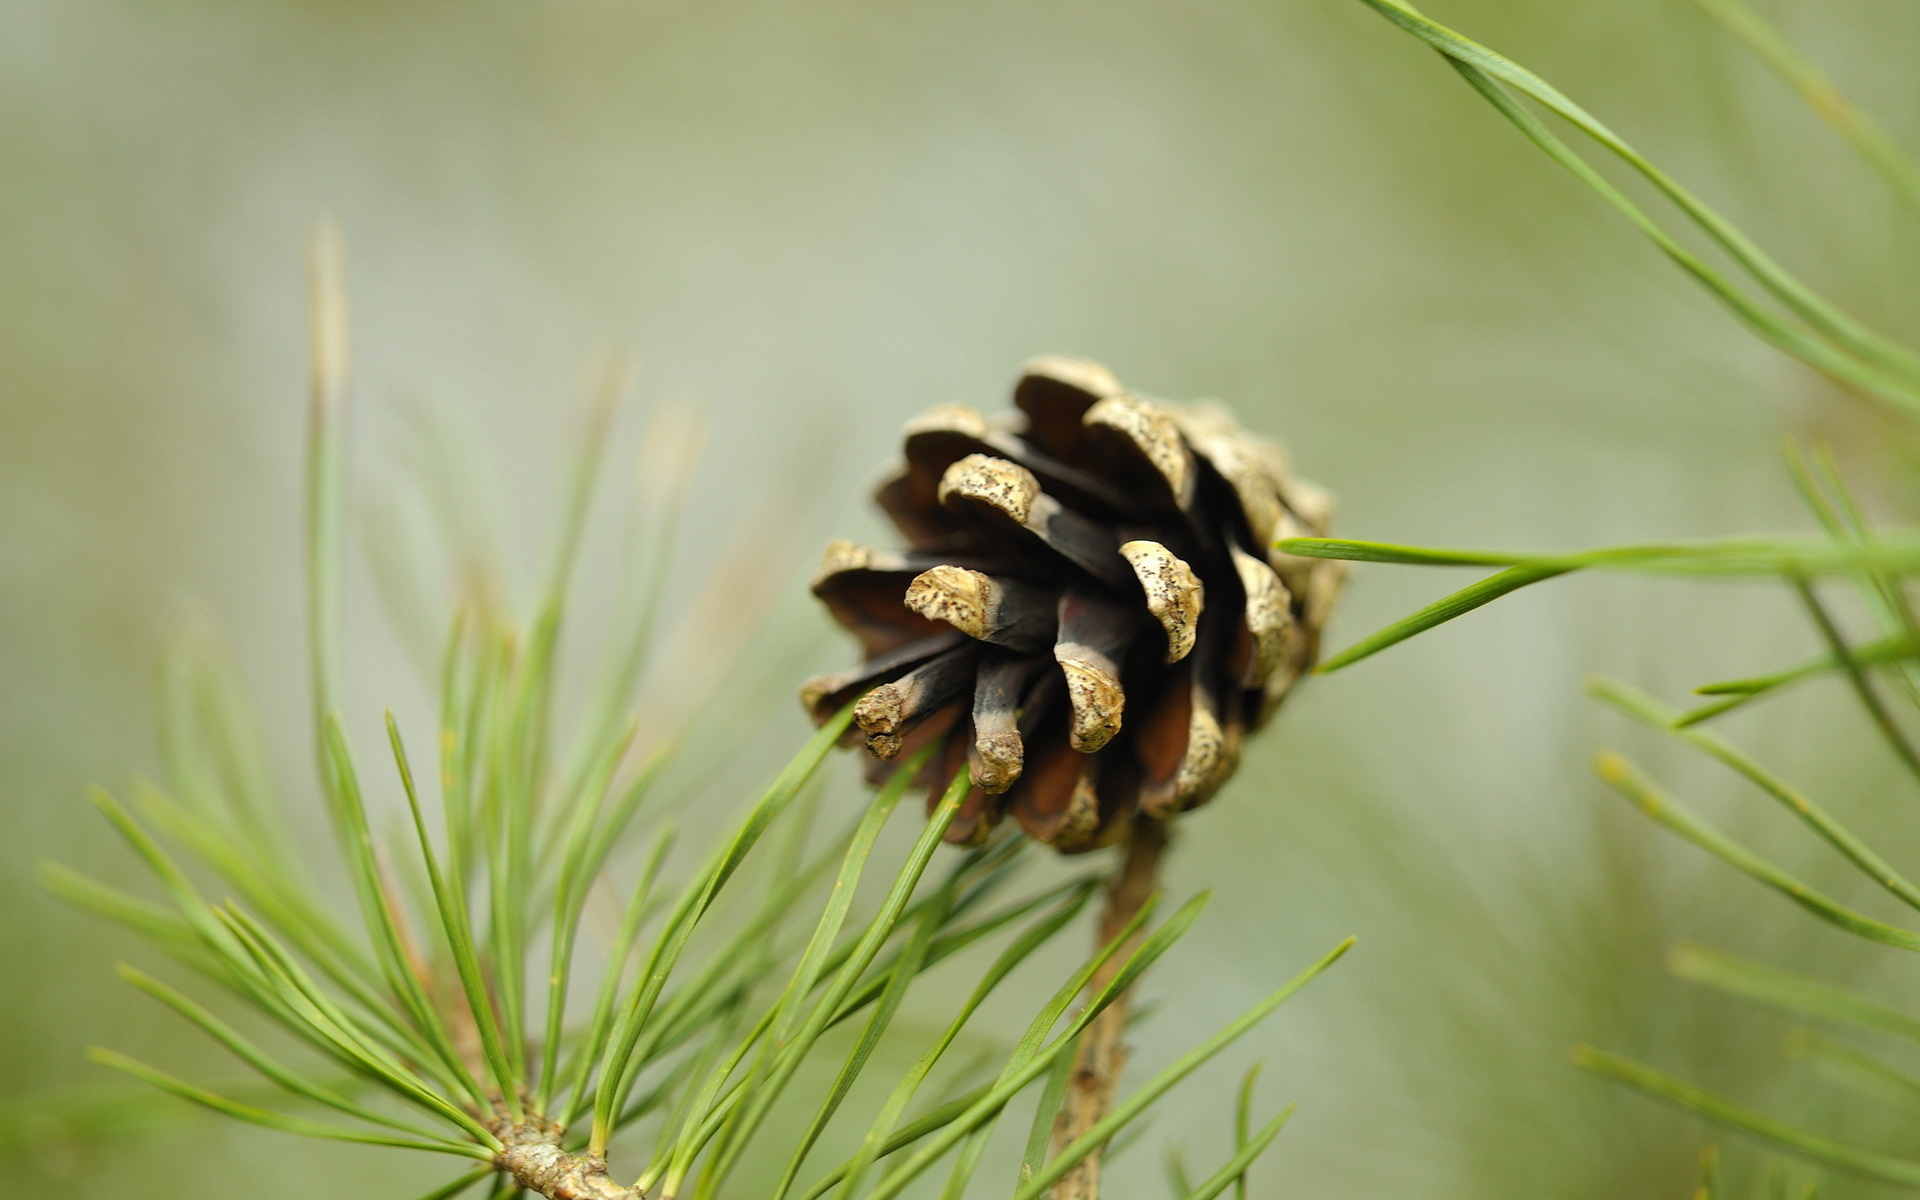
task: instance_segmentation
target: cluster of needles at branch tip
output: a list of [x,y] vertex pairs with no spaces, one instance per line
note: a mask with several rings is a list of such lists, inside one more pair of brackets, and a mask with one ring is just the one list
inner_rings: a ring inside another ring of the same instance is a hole
[[[1027,838],[955,833],[983,823],[970,769],[929,733],[913,688],[841,690],[820,712],[820,728],[701,858],[682,862],[665,808],[709,779],[734,742],[708,733],[677,674],[670,720],[647,717],[648,660],[678,496],[653,489],[634,515],[626,590],[586,704],[564,703],[559,664],[586,519],[613,430],[623,372],[598,373],[547,576],[524,623],[511,618],[496,586],[460,589],[431,683],[439,696],[438,726],[422,737],[388,712],[375,769],[343,713],[342,580],[350,479],[348,322],[337,235],[322,227],[311,252],[312,381],[306,498],[314,767],[348,890],[345,919],[267,777],[246,703],[215,659],[186,653],[170,665],[164,717],[168,778],[95,801],[160,885],[162,903],[50,863],[43,882],[63,899],[132,930],[221,1000],[211,1004],[131,966],[122,976],[212,1038],[263,1082],[210,1089],[118,1052],[95,1050],[96,1061],[234,1120],[297,1135],[449,1155],[464,1170],[423,1200],[480,1189],[566,1200],[710,1200],[747,1190],[774,1200],[890,1200],[941,1168],[949,1197],[965,1193],[1007,1108],[1032,1088],[1044,1094],[1012,1194],[1022,1200],[1094,1175],[1099,1154],[1174,1085],[1227,1048],[1345,951],[1345,942],[1121,1101],[1068,1075],[1091,1055],[1116,1065],[1131,985],[1174,946],[1206,905],[1203,894],[1159,921],[1150,865],[1164,831],[1142,803],[1129,867],[1111,889],[1095,952],[1071,968],[998,1066],[958,1065],[950,1053],[1009,976],[1060,961],[1051,950],[1102,888],[1094,873],[1022,882],[1040,858]],[[1334,571],[1297,559],[1297,590],[1260,565],[1273,608],[1214,601],[1231,619],[1209,633],[1194,573],[1166,547],[1084,540],[1159,629],[1161,667],[1191,656],[1182,687],[1208,686],[1224,740],[1305,669]],[[1136,631],[1028,604],[1033,589],[1111,607],[1098,589],[983,570],[959,559],[916,569],[915,618],[984,649],[947,659],[972,669],[987,646],[1056,647],[1056,620],[1080,631],[1084,665],[1130,687]],[[894,769],[846,829],[832,828],[821,766],[852,736],[887,748]],[[1236,485],[1223,453],[1204,459],[1188,449],[1231,431],[1197,414],[1161,452],[1211,504]],[[968,991],[918,1000],[946,1022],[934,1039],[896,1018],[928,970],[966,954]],[[1008,674],[1000,768],[1033,779],[1046,772],[1020,751],[1025,697]],[[1291,1109],[1251,1134],[1194,1197],[1205,1200],[1241,1178]],[[1044,489],[993,493],[988,469],[975,491],[1046,526],[1067,511]],[[1077,758],[1125,738],[1117,689],[1104,721],[1074,719]],[[913,1060],[872,1113],[860,1113],[883,1041]],[[1280,528],[1277,495],[1267,525],[1213,524],[1222,563]],[[689,436],[671,421],[656,425],[642,461],[684,460]],[[889,863],[883,835],[899,811],[913,811],[911,849]],[[924,822],[902,798],[927,777],[939,780]],[[244,1009],[273,1031],[260,1041],[223,1017],[221,1007]],[[852,1155],[832,1162],[830,1130],[862,1130]],[[1115,391],[1115,421],[1162,420]],[[1059,702],[1048,719],[1063,722],[1098,699]],[[724,608],[718,595],[689,606],[704,615]],[[926,690],[947,686],[906,663]]]

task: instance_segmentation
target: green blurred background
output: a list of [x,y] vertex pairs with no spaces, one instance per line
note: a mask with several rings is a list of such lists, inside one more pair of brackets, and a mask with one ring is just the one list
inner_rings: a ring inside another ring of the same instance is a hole
[[[378,542],[410,519],[398,485],[431,442],[492,501],[469,512],[538,567],[587,363],[611,346],[632,356],[639,402],[697,405],[710,427],[675,568],[690,581],[745,543],[769,564],[740,603],[773,609],[771,633],[728,686],[752,731],[736,795],[804,733],[790,685],[847,655],[800,585],[827,536],[881,537],[862,495],[905,418],[939,401],[998,407],[1020,360],[1050,350],[1097,356],[1149,393],[1225,398],[1342,499],[1341,532],[1396,540],[1537,548],[1805,526],[1776,462],[1783,432],[1828,438],[1871,482],[1903,471],[1876,419],[1745,335],[1610,213],[1501,124],[1441,63],[1352,0],[890,4],[870,0],[346,3],[0,0],[0,964],[0,1093],[13,1128],[0,1178],[7,1195],[406,1197],[443,1175],[400,1152],[341,1150],[142,1107],[97,1140],[28,1117],[119,1092],[80,1052],[100,1041],[214,1078],[230,1070],[166,1013],[113,980],[111,963],[140,949],[37,894],[32,867],[43,856],[118,875],[129,861],[84,802],[84,786],[157,769],[151,712],[161,646],[181,626],[218,628],[255,697],[289,793],[307,797],[299,519],[304,362],[300,241],[319,212],[346,233],[357,365],[356,469],[364,529]],[[1360,949],[1166,1109],[1110,1174],[1113,1200],[1163,1196],[1162,1146],[1182,1142],[1196,1166],[1224,1156],[1232,1082],[1249,1058],[1268,1059],[1262,1097],[1305,1103],[1253,1180],[1259,1196],[1686,1196],[1702,1127],[1571,1068],[1567,1048],[1586,1039],[1886,1149],[1920,1148],[1912,1128],[1882,1127],[1779,1054],[1786,1021],[1665,978],[1662,949],[1691,937],[1914,1001],[1920,982],[1657,832],[1590,781],[1592,749],[1621,743],[1778,859],[1877,912],[1807,841],[1721,775],[1642,740],[1580,698],[1581,676],[1605,669],[1676,699],[1690,684],[1789,662],[1812,644],[1783,598],[1759,588],[1583,578],[1529,593],[1301,692],[1222,799],[1184,824],[1170,885],[1218,892],[1209,917],[1147,990],[1162,1002],[1137,1037],[1137,1071],[1164,1063],[1349,931]],[[1819,286],[1896,332],[1911,328],[1915,243],[1875,181],[1685,0],[1446,0],[1433,15],[1536,67],[1730,212]],[[1853,715],[1817,686],[1729,727],[1892,849],[1915,849],[1911,803]],[[1920,135],[1919,9],[1897,0],[1768,7],[1900,139]],[[363,564],[348,596],[354,719],[369,736],[382,705],[425,702]],[[1359,571],[1330,641],[1341,645],[1464,580],[1450,572]],[[1733,1171],[1755,1180],[1764,1156],[1742,1150]]]

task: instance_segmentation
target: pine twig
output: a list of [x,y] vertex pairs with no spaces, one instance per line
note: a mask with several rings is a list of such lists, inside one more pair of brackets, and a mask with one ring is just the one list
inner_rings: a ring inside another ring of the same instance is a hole
[[644,1192],[615,1183],[609,1175],[605,1159],[595,1155],[567,1152],[562,1146],[563,1130],[537,1124],[506,1125],[497,1131],[505,1147],[496,1157],[495,1166],[522,1188],[553,1200],[643,1200]]
[[[1108,1112],[1128,1054],[1123,1038],[1131,1013],[1131,988],[1116,999],[1087,1029],[1078,1047],[1071,1081],[1052,1133],[1052,1152],[1056,1155],[1092,1129]],[[1170,842],[1168,822],[1143,815],[1136,817],[1124,853],[1107,890],[1095,945],[1104,945],[1130,923],[1157,888],[1160,862]],[[1052,1192],[1053,1200],[1098,1200],[1101,1154],[1097,1150],[1061,1179]],[[1109,983],[1144,935],[1137,932],[1131,942],[1110,958],[1089,983],[1088,994],[1096,994]]]

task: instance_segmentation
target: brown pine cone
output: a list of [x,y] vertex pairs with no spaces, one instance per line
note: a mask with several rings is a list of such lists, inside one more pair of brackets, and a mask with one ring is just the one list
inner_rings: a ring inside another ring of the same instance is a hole
[[1291,475],[1280,447],[1246,433],[1223,407],[1151,401],[1124,390],[1106,368],[1085,360],[1051,357],[1030,362],[1013,390],[1018,412],[990,420],[966,405],[939,406],[907,424],[904,457],[875,497],[911,546],[906,552],[871,550],[838,540],[827,548],[812,589],[863,646],[862,667],[808,681],[801,699],[819,723],[859,696],[850,736],[865,740],[875,783],[924,745],[937,746],[923,773],[931,805],[964,766],[975,782],[947,838],[977,844],[1009,812],[1030,835],[1069,853],[1113,841],[1137,811],[1161,819],[1208,801],[1237,767],[1244,733],[1261,725],[1316,658],[1321,628],[1344,575],[1345,563],[1282,556],[1268,549],[1278,537],[1327,534],[1332,504],[1324,491]]

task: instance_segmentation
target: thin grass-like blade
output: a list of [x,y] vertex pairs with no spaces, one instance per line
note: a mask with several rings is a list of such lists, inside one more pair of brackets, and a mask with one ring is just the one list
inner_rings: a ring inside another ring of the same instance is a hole
[[[1843,668],[1843,663],[1830,653],[1770,673],[1702,685],[1694,689],[1695,694],[1728,697],[1723,701],[1679,714],[1674,721],[1676,727],[1687,727],[1803,680]],[[1854,661],[1861,666],[1881,666],[1920,659],[1920,641],[1902,634],[1852,647]]]
[[817,733],[774,782],[737,831],[688,889],[667,921],[622,1012],[618,1029],[600,1069],[600,1087],[596,1095],[590,1153],[603,1156],[615,1115],[626,1100],[621,1088],[627,1083],[630,1058],[661,991],[697,925],[715,897],[775,817],[788,806],[852,722],[851,703]]
[[[1016,1192],[1013,1200],[1036,1200],[1083,1159],[1144,1113],[1158,1098],[1259,1023],[1347,952],[1355,942],[1351,937],[1338,944],[1322,958],[1142,1086],[1057,1155]],[[1273,1125],[1273,1133],[1278,1133],[1279,1124]]]
[[[1786,460],[1804,496],[1819,493],[1833,502],[1815,506],[1832,509],[1830,516],[1822,515],[1822,524],[1836,541],[1867,545],[1877,541],[1880,535],[1840,471],[1828,447],[1816,444],[1812,453],[1813,465],[1806,464],[1806,455],[1790,445]],[[1901,576],[1884,571],[1862,571],[1853,576],[1858,590],[1886,634],[1904,636],[1909,642],[1920,643],[1920,620]],[[1900,684],[1909,704],[1920,709],[1920,671],[1911,661],[1902,661],[1894,677]]]
[[1849,1046],[1806,1029],[1797,1029],[1790,1034],[1787,1045],[1789,1054],[1812,1062],[1853,1090],[1880,1100],[1890,1100],[1901,1104],[1912,1112],[1920,1112],[1920,1080],[1881,1062]]
[[209,868],[326,975],[371,1012],[383,1012],[385,1006],[378,992],[380,977],[378,969],[342,930],[275,867],[258,865],[250,845],[235,840],[210,821],[147,783],[136,783],[133,798],[142,816]]
[[[355,1056],[359,1051],[346,1052],[336,1043],[319,1036],[290,1002],[275,973],[262,968],[253,940],[236,934],[230,912],[208,905],[176,863],[112,796],[96,788],[91,794],[92,801],[127,840],[160,881],[198,941],[198,947],[181,947],[178,959],[262,1008],[293,1032],[328,1050],[347,1054],[343,1061],[350,1069],[367,1070]],[[428,1061],[433,1054],[416,1033],[381,1007],[371,1013],[381,1024],[368,1030],[374,1036],[383,1037],[406,1056]]]
[[[477,1103],[484,1101],[484,1092],[470,1074],[438,1009],[434,1006],[406,949],[407,939],[401,928],[400,917],[383,883],[356,768],[339,721],[330,715],[326,722],[326,740],[332,760],[333,795],[341,819],[347,860],[370,938],[376,948],[388,987],[444,1070],[444,1076]],[[507,1103],[518,1120],[522,1114],[514,1088],[506,1090]],[[508,1080],[517,1087],[518,1077]]]
[[117,971],[123,980],[169,1007],[193,1023],[262,1075],[288,1092],[375,1124],[384,1125],[424,1140],[438,1140],[433,1133],[368,1108],[330,1089],[303,1078],[280,1064],[206,1009],[175,989],[129,965],[122,964]]
[[[1062,986],[1029,1025],[1002,1068],[998,1082],[1006,1082],[1022,1072],[1041,1050],[1047,1035],[1102,967],[1150,918],[1158,903],[1158,893],[1152,895],[1124,928],[1106,943],[1086,965]],[[985,1114],[978,1127],[968,1132],[942,1194],[942,1200],[958,1200],[964,1194],[979,1163],[999,1113]],[[1141,947],[1142,952],[1157,945],[1156,955],[1169,946],[1198,915],[1211,896],[1205,892],[1189,901]],[[1121,994],[1110,986],[1093,1002],[1104,1004],[1102,998]]]
[[1100,990],[1058,1036],[1040,1045],[1049,1030],[1091,976],[1094,969],[1130,938],[1148,914],[1146,907],[1061,991],[1033,1023],[1001,1076],[975,1103],[921,1145],[908,1159],[881,1180],[866,1200],[890,1200],[961,1141],[990,1125],[1012,1097],[1048,1070],[1057,1055],[1071,1052],[1083,1030],[1182,936],[1210,897],[1204,892],[1187,903],[1139,946],[1107,985]]
[[[798,1067],[897,926],[915,890],[972,785],[968,772],[962,769],[949,786],[936,809],[931,814],[877,912],[819,1000],[815,1001],[789,1039],[774,1039],[775,1055],[763,1085],[754,1087],[726,1144],[716,1153],[714,1165],[702,1178],[702,1195],[713,1196],[790,1081]],[[673,1193],[676,1181],[670,1178],[668,1190]]]
[[880,1039],[897,1014],[907,992],[921,970],[934,935],[946,919],[959,877],[956,873],[935,895],[932,903],[924,908],[864,1029],[811,1122],[795,1146],[784,1171],[773,1192],[773,1200],[784,1200],[817,1140],[863,1070]]
[[1763,304],[1665,231],[1656,221],[1564,143],[1489,74],[1460,58],[1447,58],[1450,64],[1488,103],[1542,151],[1635,225],[1659,250],[1717,299],[1755,335],[1840,383],[1912,408],[1919,400],[1911,381],[1862,361]]
[[[503,1044],[504,1038],[474,943],[471,918],[464,890],[448,879],[433,848],[404,743],[391,711],[385,715],[390,744],[408,803],[422,857],[447,943],[481,1044],[482,1054],[496,1089],[504,1096],[512,1096],[516,1081],[512,1063]],[[518,1114],[517,1096],[513,1101]]]
[[1806,1016],[1896,1036],[1920,1043],[1920,1020],[1876,999],[1838,988],[1826,982],[1693,944],[1683,943],[1672,948],[1667,955],[1667,968],[1676,976]]
[[416,1200],[450,1200],[495,1173],[493,1168],[490,1166],[477,1169],[459,1177],[436,1189],[416,1198]]
[[1023,1186],[1044,1168],[1051,1145],[1052,1132],[1072,1078],[1076,1057],[1064,1055],[1058,1057],[1048,1074],[1034,1113],[1015,1186]]
[[1818,804],[1713,733],[1678,726],[1678,714],[1652,697],[1619,681],[1600,678],[1589,681],[1589,693],[1638,721],[1690,745],[1719,760],[1775,798],[1872,880],[1911,908],[1920,909],[1920,889]]
[[1245,1175],[1250,1166],[1278,1135],[1298,1106],[1290,1103],[1265,1126],[1250,1137],[1243,1135],[1237,1139],[1238,1150],[1217,1172],[1197,1187],[1180,1193],[1184,1200],[1211,1200],[1223,1193],[1230,1184],[1236,1188],[1238,1194],[1244,1195]]
[[118,924],[176,954],[188,953],[196,956],[211,969],[217,969],[192,926],[168,909],[147,899],[100,882],[50,859],[39,864],[39,882],[46,892],[72,906]]
[[1774,888],[1827,923],[1868,940],[1906,950],[1920,951],[1920,933],[1875,920],[1838,903],[1771,863],[1738,845],[1652,784],[1619,755],[1609,752],[1600,755],[1595,766],[1600,777],[1653,819],[1759,881]]
[[270,934],[235,906],[214,910],[235,938],[243,943],[257,968],[273,988],[278,1004],[292,1016],[288,1026],[339,1058],[345,1066],[385,1086],[400,1097],[461,1128],[481,1145],[498,1150],[499,1139],[470,1113],[416,1077],[391,1049],[382,1049],[369,1040],[370,1030],[364,1029],[327,996]]
[[772,1042],[777,1045],[787,1045],[807,1015],[803,1004],[822,977],[851,907],[872,851],[882,831],[927,756],[925,752],[901,768],[876,795],[844,855],[842,865],[814,931],[776,1008],[772,1024]]
[[1708,540],[1621,545],[1566,552],[1532,552],[1429,549],[1386,543],[1326,538],[1285,538],[1274,543],[1279,551],[1304,557],[1402,565],[1520,567],[1549,568],[1561,571],[1589,569],[1697,577],[1799,575],[1809,577],[1875,571],[1909,574],[1920,573],[1920,536],[1910,531],[1894,531],[1866,544],[1794,537],[1744,537]]
[[[936,1041],[900,1081],[875,1118],[856,1156],[806,1194],[806,1200],[813,1200],[828,1187],[845,1177],[844,1195],[855,1195],[874,1161],[897,1147],[898,1132],[893,1129],[915,1094],[984,1001],[1015,968],[1052,939],[1081,912],[1098,883],[1089,879],[1073,883],[1063,903],[1053,912],[1033,925],[1000,955],[981,978],[957,1014]],[[1058,1061],[1071,1064],[1070,1057]]]
[[[982,1085],[941,1104],[892,1133],[881,1146],[875,1159],[884,1158],[949,1125],[956,1119],[969,1111],[988,1093],[990,1085]],[[818,1200],[846,1177],[847,1165],[843,1165],[816,1183],[804,1195],[803,1200]]]
[[1920,780],[1920,754],[1887,707],[1876,688],[1810,583],[1803,578],[1793,577],[1791,582],[1835,659],[1839,661],[1855,695],[1896,757],[1916,780]]
[[[1098,882],[1084,878],[1069,881],[1055,888],[1012,904],[978,920],[943,932],[929,949],[923,969],[930,968],[1025,916],[1064,896],[1081,893]],[[877,998],[892,976],[892,966],[884,962],[843,1003],[829,1027],[849,1018]],[[965,905],[966,897],[955,905],[956,913]]]
[[534,1100],[535,1111],[545,1112],[557,1087],[564,1018],[571,978],[575,942],[593,875],[585,861],[593,833],[612,780],[637,731],[631,722],[620,737],[615,738],[593,766],[571,803],[575,812],[555,889],[543,1044]]
[[[780,998],[729,1057],[710,1070],[682,1126],[683,1132],[671,1154],[665,1177],[665,1191],[675,1195],[694,1158],[736,1110],[730,1107],[738,1098],[759,1090],[776,1054],[791,1043],[810,1010],[806,1003],[835,958],[835,945],[872,852],[882,830],[929,754],[924,752],[898,770],[871,801],[845,851],[828,900]],[[746,1077],[728,1090],[728,1080],[755,1044],[760,1050]]]
[[691,413],[677,408],[653,412],[645,432],[635,482],[629,532],[614,625],[616,632],[595,696],[583,715],[579,748],[565,778],[577,779],[592,751],[616,728],[639,683],[653,645],[655,629],[671,575],[668,571],[691,478],[704,441],[704,430]]
[[1579,1046],[1574,1053],[1574,1061],[1582,1067],[1626,1083],[1642,1091],[1720,1123],[1761,1138],[1795,1155],[1882,1181],[1908,1187],[1920,1187],[1920,1161],[1903,1159],[1844,1143],[1823,1134],[1793,1126],[1689,1084],[1643,1064],[1587,1046]]
[[[313,229],[308,245],[308,309],[310,356],[310,394],[306,473],[306,541],[315,753],[322,780],[330,779],[332,763],[325,732],[328,715],[338,710],[340,691],[340,616],[346,464],[346,416],[349,375],[348,319],[340,234],[336,225],[326,220]],[[338,826],[335,833],[344,838],[347,830]]]
[[1428,549],[1394,544],[1323,538],[1287,538],[1275,543],[1279,551],[1306,557],[1364,562],[1436,566],[1500,566],[1506,569],[1450,595],[1381,630],[1321,663],[1320,673],[1335,671],[1528,585],[1576,570],[1596,569],[1691,576],[1749,575],[1804,576],[1857,572],[1920,573],[1920,540],[1907,533],[1869,541],[1841,543],[1775,538],[1745,538],[1693,543],[1657,543],[1550,554]]
[[264,1110],[217,1095],[113,1051],[96,1047],[89,1050],[89,1058],[97,1063],[123,1072],[170,1093],[238,1120],[283,1132],[323,1139],[407,1148],[491,1161],[492,1152],[476,1145],[371,1132],[306,1120]]
[[1701,8],[1736,36],[1803,98],[1806,104],[1860,155],[1906,203],[1920,208],[1920,170],[1874,120],[1852,103],[1830,79],[1761,15],[1741,0],[1694,0]]
[[[1438,50],[1500,111],[1557,162],[1570,169],[1759,332],[1812,365],[1904,405],[1919,402],[1920,366],[1910,351],[1872,331],[1800,282],[1729,222],[1587,112],[1536,75],[1484,46],[1432,21],[1401,0],[1363,0],[1392,23]],[[1765,311],[1685,251],[1657,224],[1508,97],[1502,85],[1531,98],[1601,144],[1654,186],[1766,291],[1804,323],[1810,334],[1786,342],[1755,323],[1753,310]]]
[[289,851],[285,828],[271,782],[264,741],[250,713],[248,701],[229,661],[209,636],[186,636],[168,652],[163,668],[162,745],[170,776],[177,782],[192,778],[207,815],[222,811],[231,818],[248,848],[286,882],[289,895],[303,897],[309,893],[292,883],[306,879],[301,863]]
[[573,1051],[573,1063],[569,1070],[571,1097],[560,1120],[569,1127],[584,1109],[593,1064],[603,1056],[611,1032],[615,1005],[625,968],[646,916],[659,872],[676,837],[677,830],[668,825],[660,830],[620,923],[587,1031]]
[[586,878],[597,878],[614,847],[630,825],[674,753],[670,745],[652,754],[631,780],[626,784],[609,817],[594,831],[579,868]]
[[[1236,1157],[1245,1152],[1250,1140],[1250,1130],[1253,1089],[1264,1066],[1264,1061],[1256,1061],[1249,1069],[1243,1079],[1237,1098],[1235,1118],[1235,1135]],[[1236,1200],[1248,1200],[1244,1167],[1234,1180]],[[1273,1127],[1276,1134],[1291,1110],[1281,1113]]]
[[[699,1089],[683,1086],[677,1090],[678,1098],[662,1123],[654,1153],[634,1188],[644,1193],[653,1193],[656,1181],[670,1169],[678,1146],[697,1115],[712,1108],[714,1095],[720,1094],[727,1079],[745,1052],[739,1034],[749,1021],[745,1003],[735,1003],[717,1010],[702,1022],[698,1036],[706,1041],[684,1064],[684,1079],[704,1081]],[[764,1021],[755,1025],[755,1034],[764,1033]],[[750,1036],[743,1045],[753,1043]],[[719,1127],[716,1119],[711,1128]]]
[[1381,630],[1328,659],[1317,667],[1317,673],[1329,673],[1350,665],[1522,588],[1566,573],[1569,568],[1518,566],[1510,568],[1458,591]]
[[1313,537],[1294,537],[1277,540],[1274,547],[1285,553],[1306,557],[1368,563],[1431,566],[1512,566],[1520,556],[1494,551],[1438,549],[1360,540]]
[[[176,908],[210,953],[245,975],[247,956],[183,872],[166,852],[110,794],[96,788],[89,794],[92,801],[147,864],[174,902]],[[103,897],[105,893],[95,890],[94,896]]]

